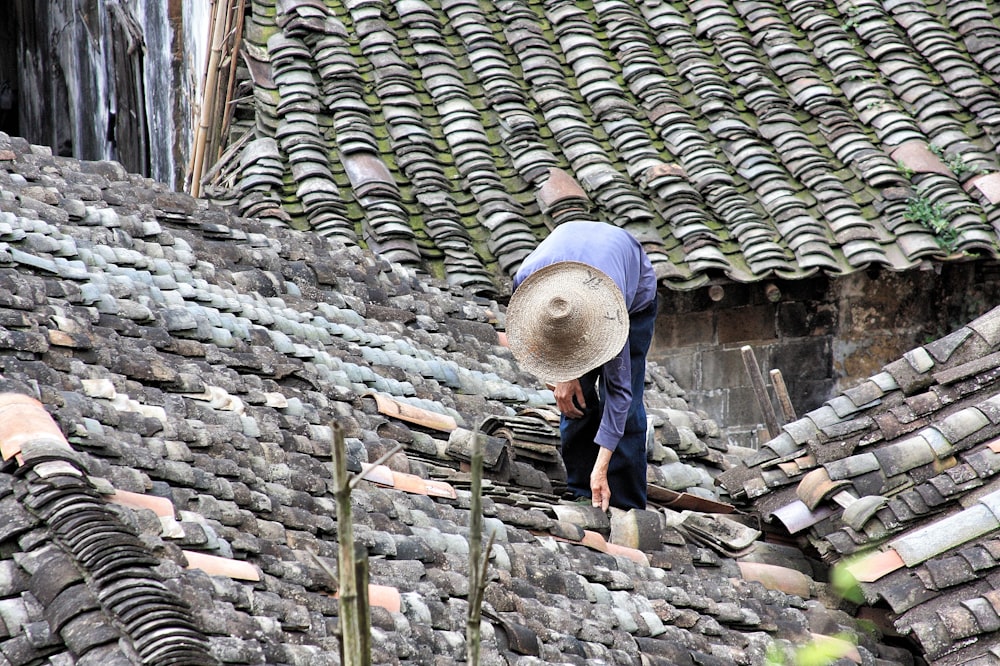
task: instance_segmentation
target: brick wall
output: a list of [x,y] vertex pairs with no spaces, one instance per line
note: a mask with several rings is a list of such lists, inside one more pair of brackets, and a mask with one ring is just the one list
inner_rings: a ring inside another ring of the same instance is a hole
[[842,278],[817,277],[798,281],[769,281],[751,284],[725,284],[684,292],[660,292],[660,313],[649,359],[664,366],[685,390],[688,403],[717,422],[732,444],[756,447],[764,438],[763,418],[744,365],[740,347],[751,345],[773,400],[769,370],[780,369],[797,415],[802,416],[839,392],[880,371],[883,366],[918,345],[943,336],[1000,303],[1000,269],[996,263],[964,262],[904,273],[875,270],[861,272]]

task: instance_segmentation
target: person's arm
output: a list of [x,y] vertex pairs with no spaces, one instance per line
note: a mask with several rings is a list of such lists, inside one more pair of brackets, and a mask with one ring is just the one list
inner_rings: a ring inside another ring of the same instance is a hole
[[599,447],[598,456],[591,474],[590,482],[592,495],[592,505],[595,507],[600,507],[603,511],[607,511],[609,507],[611,494],[607,476],[609,463],[613,452],[605,447]]
[[621,352],[604,366],[602,374],[606,396],[601,422],[595,440],[599,447],[597,457],[590,478],[593,505],[606,511],[610,504],[611,493],[608,481],[608,469],[611,458],[624,433],[625,424],[632,400],[631,381],[630,346],[627,341]]

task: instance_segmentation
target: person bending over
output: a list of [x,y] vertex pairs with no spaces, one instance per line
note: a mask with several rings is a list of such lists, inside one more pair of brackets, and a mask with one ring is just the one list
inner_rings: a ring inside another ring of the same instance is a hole
[[568,490],[576,497],[589,497],[594,507],[646,508],[646,414],[643,402],[646,357],[651,342],[657,310],[657,284],[653,267],[638,241],[626,231],[608,223],[579,221],[560,224],[525,258],[514,277],[512,297],[507,308],[507,335],[509,348],[521,367],[551,385],[560,413],[561,455],[566,468]]

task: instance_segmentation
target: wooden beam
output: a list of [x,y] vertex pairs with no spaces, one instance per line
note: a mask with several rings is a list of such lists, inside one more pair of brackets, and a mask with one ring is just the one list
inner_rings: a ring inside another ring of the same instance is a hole
[[780,369],[772,369],[769,374],[772,381],[772,385],[780,405],[783,417],[786,423],[796,420],[796,414],[792,404],[782,375]]
[[780,432],[780,428],[774,407],[766,390],[764,379],[753,350],[748,344],[740,348],[746,369],[751,381],[753,392],[762,411],[769,439],[776,437]]

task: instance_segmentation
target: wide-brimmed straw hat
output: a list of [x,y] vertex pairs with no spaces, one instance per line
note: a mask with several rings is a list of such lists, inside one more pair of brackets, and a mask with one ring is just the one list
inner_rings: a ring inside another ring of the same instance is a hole
[[522,282],[513,294],[507,308],[506,325],[509,348],[522,368],[549,383],[553,383],[575,379],[608,361],[620,352],[628,339],[629,321],[626,304],[622,292],[607,274],[585,263],[573,261],[560,261],[537,270]]

